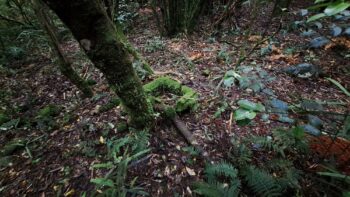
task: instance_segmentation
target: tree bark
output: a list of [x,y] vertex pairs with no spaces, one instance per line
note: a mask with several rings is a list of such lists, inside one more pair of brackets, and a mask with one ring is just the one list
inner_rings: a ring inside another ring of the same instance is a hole
[[57,34],[53,27],[53,25],[49,19],[46,13],[48,9],[44,7],[46,6],[41,4],[40,0],[35,0],[33,1],[35,13],[44,30],[46,30],[46,32],[51,42],[52,48],[54,52],[54,53],[58,58],[58,62],[59,68],[62,74],[68,78],[78,89],[82,91],[83,95],[86,97],[91,97],[93,96],[93,92],[86,81],[80,77],[76,71],[73,68],[70,62],[66,57],[60,46],[60,42],[58,38]]
[[70,29],[76,39],[80,42],[88,56],[99,70],[104,74],[108,82],[120,98],[122,103],[129,115],[129,123],[136,128],[144,128],[152,125],[153,119],[153,112],[151,104],[147,100],[140,80],[137,76],[133,68],[129,52],[124,46],[122,41],[118,38],[116,29],[112,22],[107,15],[100,1],[94,0],[62,0],[58,1],[54,0],[43,0],[49,7],[56,12],[59,17]]

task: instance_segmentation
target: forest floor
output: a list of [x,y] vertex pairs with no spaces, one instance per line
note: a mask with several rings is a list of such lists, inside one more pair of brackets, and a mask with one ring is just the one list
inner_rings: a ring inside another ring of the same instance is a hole
[[[268,42],[263,42],[241,65],[241,74],[260,76],[257,80],[260,85],[256,92],[252,86],[243,88],[238,85],[224,86],[217,86],[227,71],[232,70],[242,49],[249,51],[261,37],[256,35],[242,36],[238,30],[227,33],[226,24],[220,35],[212,36],[212,27],[203,21],[197,30],[190,36],[179,36],[175,38],[160,37],[151,12],[147,8],[140,10],[139,15],[127,35],[132,44],[136,47],[157,73],[144,81],[150,81],[163,73],[196,90],[199,95],[199,108],[195,111],[179,115],[201,146],[209,155],[212,161],[227,160],[232,137],[242,138],[251,135],[265,136],[270,135],[271,131],[279,127],[286,127],[305,122],[305,114],[290,113],[288,117],[296,121],[292,124],[280,120],[273,114],[267,114],[267,120],[261,112],[250,124],[243,126],[236,124],[232,112],[238,108],[237,101],[244,99],[265,104],[274,98],[292,105],[298,105],[304,100],[323,102],[323,110],[332,113],[347,114],[350,108],[350,98],[326,78],[333,78],[350,90],[350,61],[338,54],[350,49],[350,39],[342,36],[344,48],[328,46],[317,49],[310,49],[306,47],[311,38],[301,36],[298,30],[287,31],[287,24],[291,24],[299,17],[297,13],[302,6],[293,6],[291,12],[294,17],[285,17],[282,29],[274,36],[268,54],[261,55],[264,48],[268,48]],[[55,120],[60,126],[53,127],[49,133],[38,127],[20,127],[11,132],[1,131],[0,140],[1,145],[14,139],[29,139],[28,148],[16,151],[12,157],[11,165],[0,168],[0,196],[53,196],[59,193],[65,196],[78,196],[85,191],[90,192],[96,187],[89,180],[103,175],[107,172],[91,168],[92,165],[105,161],[106,146],[102,139],[126,134],[117,131],[116,125],[121,122],[125,122],[126,118],[119,107],[100,114],[97,109],[115,96],[108,87],[102,75],[83,59],[76,42],[67,40],[64,49],[74,59],[79,59],[77,65],[83,76],[94,80],[98,83],[93,86],[95,95],[92,99],[82,99],[75,87],[62,76],[46,54],[29,62],[22,63],[18,72],[12,75],[0,74],[1,91],[7,93],[11,105],[30,108],[22,114],[24,118],[35,117],[36,112],[49,104],[60,106],[62,110]],[[150,151],[145,160],[130,167],[127,180],[132,180],[137,177],[136,184],[153,196],[193,196],[192,183],[203,179],[203,171],[206,162],[199,157],[194,156],[184,149],[189,146],[173,125],[159,121],[150,135]],[[284,68],[306,62],[310,62],[323,70],[323,75],[307,78],[300,78],[281,72]],[[324,130],[332,132],[342,126],[344,120],[331,117],[329,113],[317,114],[326,124]],[[262,32],[267,21],[259,21],[253,32]],[[278,21],[274,21],[268,31],[268,36],[278,29]],[[224,104],[228,103],[220,115],[214,115]],[[350,166],[350,157],[344,159],[345,166]],[[307,165],[312,168],[318,161],[310,161]],[[243,24],[247,17],[243,15],[238,20]],[[344,172],[350,173],[349,167],[344,167]],[[257,73],[266,73],[263,78]],[[333,102],[338,104],[326,104]]]

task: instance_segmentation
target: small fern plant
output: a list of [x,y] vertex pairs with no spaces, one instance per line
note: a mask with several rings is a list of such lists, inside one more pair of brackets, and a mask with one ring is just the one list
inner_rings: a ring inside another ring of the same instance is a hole
[[129,163],[139,158],[150,151],[150,149],[147,149],[148,138],[148,134],[144,132],[139,132],[139,134],[132,134],[123,138],[114,139],[107,141],[108,157],[109,162],[92,165],[92,168],[99,169],[109,169],[109,171],[104,177],[100,178],[91,179],[91,182],[95,184],[98,190],[102,190],[102,193],[95,196],[115,197],[113,196],[124,197],[129,195],[148,196],[148,192],[144,192],[142,188],[134,186],[136,181],[137,177],[129,183],[126,182],[126,180]]
[[[287,192],[294,191],[293,193],[297,193],[301,189],[299,182],[301,172],[295,168],[293,162],[300,158],[303,154],[307,152],[307,143],[303,135],[303,131],[298,128],[294,128],[290,130],[279,130],[273,131],[271,137],[252,136],[243,140],[235,139],[231,141],[233,146],[229,155],[233,164],[239,169],[239,175],[242,179],[247,187],[257,196],[281,196]],[[261,153],[267,154],[267,157],[261,157]],[[260,159],[256,162],[257,157],[253,157],[258,154]],[[260,164],[263,160],[263,165]]]
[[198,182],[194,184],[195,189],[194,192],[203,196],[210,197],[233,197],[238,196],[240,189],[240,181],[238,177],[238,172],[236,168],[231,164],[224,162],[219,163],[211,165],[207,165],[205,169],[206,182]]
[[260,196],[265,197],[277,196],[281,196],[282,192],[282,189],[279,184],[278,181],[267,172],[252,165],[246,167],[242,170],[242,174],[244,177],[244,179],[247,184],[254,192]]

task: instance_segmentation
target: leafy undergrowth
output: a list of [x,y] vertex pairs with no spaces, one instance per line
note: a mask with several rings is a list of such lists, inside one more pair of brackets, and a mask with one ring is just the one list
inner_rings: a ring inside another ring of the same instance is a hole
[[[349,38],[344,36],[331,43],[319,48],[308,48],[308,43],[314,39],[303,36],[305,27],[295,27],[295,22],[302,20],[297,3],[285,19],[283,29],[272,38],[263,43],[240,65],[236,66],[242,47],[252,47],[261,35],[249,35],[248,39],[238,30],[223,30],[220,36],[206,35],[212,28],[201,23],[202,30],[189,37],[160,38],[150,12],[142,11],[127,36],[159,75],[167,75],[196,91],[199,99],[197,110],[181,114],[181,118],[200,145],[209,155],[211,162],[204,160],[195,148],[191,147],[169,122],[158,121],[151,134],[128,130],[125,116],[115,95],[109,89],[104,79],[79,52],[76,42],[67,41],[64,46],[65,51],[81,63],[75,67],[86,78],[92,81],[95,96],[90,99],[82,99],[78,90],[63,77],[48,59],[42,58],[29,63],[24,62],[19,69],[1,68],[0,151],[0,196],[56,196],[89,196],[103,193],[112,196],[120,196],[127,194],[158,196],[193,196],[197,195],[218,196],[234,196],[239,194],[266,196],[289,194],[305,196],[342,195],[350,181],[342,175],[350,175],[349,114],[350,98],[328,78],[335,80],[345,89],[350,90],[349,61]],[[318,66],[312,68],[309,76],[294,74],[295,70],[309,67],[305,63]],[[173,104],[179,96],[169,93],[162,97],[166,104]],[[277,29],[278,21],[272,21],[271,34]],[[255,28],[259,31],[264,21],[259,21]],[[34,69],[38,72],[30,72],[26,68]],[[242,20],[248,17],[242,14]]]

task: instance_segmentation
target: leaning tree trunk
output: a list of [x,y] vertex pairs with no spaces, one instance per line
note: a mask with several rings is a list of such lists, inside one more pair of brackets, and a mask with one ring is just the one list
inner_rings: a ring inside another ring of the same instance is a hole
[[131,63],[130,55],[120,39],[118,38],[116,29],[112,22],[107,15],[100,1],[94,0],[77,0],[73,1],[69,0],[43,0],[47,5],[56,12],[60,19],[69,27],[76,39],[80,42],[86,53],[98,69],[103,72],[108,82],[114,89],[116,93],[120,98],[129,116],[129,123],[136,128],[144,128],[150,126],[153,121],[151,104],[147,100],[140,80],[136,75]]
[[60,46],[60,42],[57,35],[56,31],[54,30],[52,22],[51,22],[46,13],[48,9],[44,7],[47,5],[42,5],[40,1],[38,0],[34,0],[33,2],[34,6],[34,10],[37,17],[43,28],[46,32],[51,42],[52,48],[54,52],[58,59],[58,62],[59,68],[62,74],[68,78],[78,89],[82,91],[83,95],[86,97],[91,97],[93,96],[93,92],[86,81],[79,76],[78,74],[73,68],[70,62],[66,57]]

